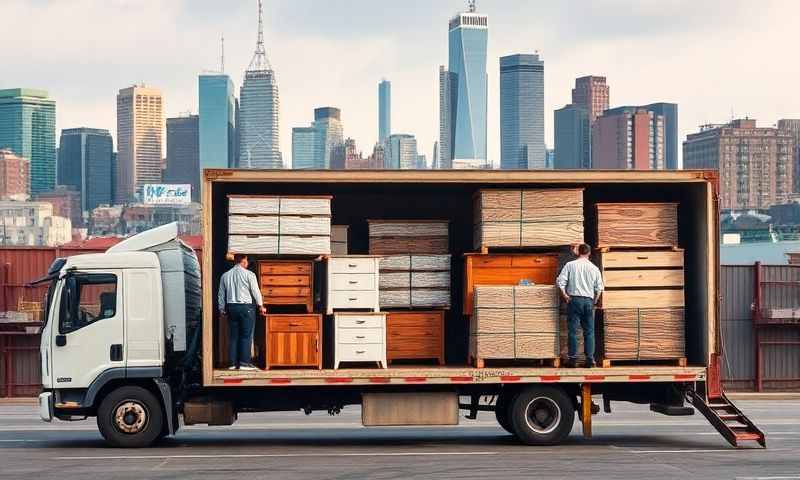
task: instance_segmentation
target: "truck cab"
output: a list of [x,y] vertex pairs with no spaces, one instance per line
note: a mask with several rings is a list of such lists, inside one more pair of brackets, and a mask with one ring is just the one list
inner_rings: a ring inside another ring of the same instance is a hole
[[130,446],[175,432],[178,422],[172,398],[176,387],[184,383],[173,381],[190,370],[189,358],[195,351],[187,347],[187,332],[199,327],[200,309],[200,288],[199,265],[194,252],[177,238],[177,225],[170,224],[133,237],[100,254],[80,255],[54,261],[43,281],[49,283],[41,342],[42,380],[43,392],[40,396],[40,415],[46,422],[52,419],[71,420],[97,416],[101,433],[113,444]]

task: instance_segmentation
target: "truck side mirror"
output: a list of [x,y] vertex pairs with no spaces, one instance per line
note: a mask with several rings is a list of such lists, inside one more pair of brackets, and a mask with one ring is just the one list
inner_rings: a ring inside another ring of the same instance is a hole
[[56,336],[55,341],[56,346],[61,347],[65,346],[67,344],[67,340],[66,335],[61,335],[61,334]]

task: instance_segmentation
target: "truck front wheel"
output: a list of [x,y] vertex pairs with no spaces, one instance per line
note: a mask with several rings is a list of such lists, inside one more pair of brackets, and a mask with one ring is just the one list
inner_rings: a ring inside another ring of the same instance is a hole
[[160,402],[150,391],[138,386],[126,386],[117,389],[108,394],[102,401],[98,409],[97,420],[98,427],[102,435],[113,447],[136,448],[149,446],[157,439],[162,431],[164,415]]
[[575,414],[574,406],[570,399],[562,389],[556,387],[539,385],[531,387],[519,393],[510,405],[509,414],[509,420],[518,439],[527,445],[552,445],[557,444],[564,440],[572,430]]

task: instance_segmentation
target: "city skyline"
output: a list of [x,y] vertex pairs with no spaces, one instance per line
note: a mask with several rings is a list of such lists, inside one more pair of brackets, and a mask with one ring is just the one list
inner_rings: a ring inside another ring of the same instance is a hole
[[[800,7],[793,4],[774,9],[745,2],[709,2],[698,5],[680,0],[665,6],[641,3],[631,7],[612,2],[587,2],[584,8],[482,0],[477,10],[491,17],[493,28],[488,52],[489,90],[488,127],[489,157],[499,166],[499,78],[492,66],[501,55],[538,49],[547,63],[545,102],[545,140],[549,148],[553,145],[552,111],[568,103],[574,78],[589,74],[606,76],[614,89],[611,106],[663,101],[681,104],[679,140],[695,130],[699,124],[726,122],[733,116],[750,116],[768,124],[800,111],[800,99],[789,95],[787,83],[779,77],[766,78],[760,73],[772,61],[759,52],[793,42],[788,21]],[[160,88],[165,98],[165,117],[197,109],[196,74],[219,63],[219,34],[226,33],[226,65],[237,87],[251,55],[255,17],[252,2],[231,4],[143,2],[138,8],[125,7],[127,17],[111,13],[113,6],[97,5],[83,12],[69,3],[43,4],[17,0],[4,7],[13,18],[32,18],[27,26],[9,25],[7,67],[2,87],[27,86],[46,89],[58,103],[57,130],[88,125],[109,129],[115,137],[114,97],[117,90],[140,80]],[[271,1],[265,4],[265,41],[281,85],[281,144],[291,143],[291,127],[306,124],[307,112],[320,105],[335,104],[348,113],[348,134],[367,146],[377,141],[374,84],[385,76],[394,82],[393,130],[413,132],[424,146],[438,140],[438,102],[437,67],[446,56],[448,34],[442,24],[456,12],[466,9],[466,1],[414,2],[398,5],[357,1],[343,5]],[[64,70],[64,52],[90,48],[82,69],[69,69],[63,76],[44,75],[43,64]],[[745,27],[753,21],[770,22],[775,27],[758,35]],[[800,66],[786,62],[775,72],[796,78]],[[355,19],[347,28],[335,27],[328,19]],[[723,39],[735,34],[737,48],[708,39]],[[705,55],[695,56],[695,46],[702,42]],[[30,27],[42,33],[28,42]],[[643,73],[658,68],[660,79]],[[96,37],[109,39],[101,45],[95,44]],[[314,56],[298,55],[303,51],[315,51]],[[136,30],[124,27],[127,23],[139,25]],[[140,25],[142,18],[157,19]]]

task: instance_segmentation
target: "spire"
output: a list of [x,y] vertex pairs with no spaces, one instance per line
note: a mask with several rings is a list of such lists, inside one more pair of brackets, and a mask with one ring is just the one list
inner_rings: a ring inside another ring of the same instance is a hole
[[225,71],[225,61],[224,40],[224,33],[221,37],[221,44],[220,65],[220,73],[224,73]]
[[475,13],[476,11],[476,0],[469,0],[468,5],[468,11],[471,13]]
[[270,70],[271,68],[268,58],[267,58],[264,44],[263,27],[263,11],[262,0],[258,0],[258,33],[256,49],[249,65],[246,71]]

